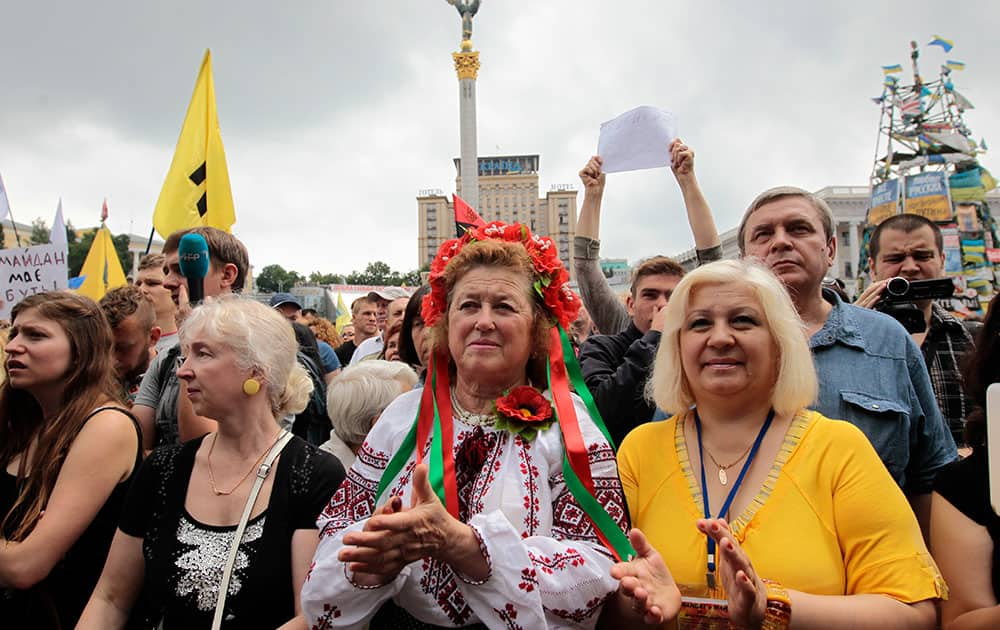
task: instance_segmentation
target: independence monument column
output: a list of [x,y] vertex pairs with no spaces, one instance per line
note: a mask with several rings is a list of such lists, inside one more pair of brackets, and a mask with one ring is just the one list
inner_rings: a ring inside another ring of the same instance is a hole
[[480,0],[445,0],[450,4],[454,5],[462,18],[462,32],[461,51],[452,54],[459,82],[460,106],[460,125],[461,197],[475,210],[479,210],[478,165],[476,110],[476,85],[477,73],[480,66],[478,51],[473,51],[471,39],[472,31],[472,20],[480,7]]

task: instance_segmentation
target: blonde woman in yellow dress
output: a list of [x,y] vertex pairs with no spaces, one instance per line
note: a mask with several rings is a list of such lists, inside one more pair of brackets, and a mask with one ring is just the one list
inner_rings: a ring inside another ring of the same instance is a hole
[[619,453],[619,467],[633,527],[630,537],[639,557],[611,569],[621,586],[605,608],[604,623],[661,623],[677,616],[682,592],[713,596],[726,601],[731,622],[738,627],[774,627],[934,628],[935,600],[945,595],[944,583],[922,540],[918,524],[906,500],[864,435],[850,423],[832,420],[806,408],[816,396],[817,380],[801,323],[783,286],[765,269],[748,262],[720,261],[702,267],[687,275],[672,294],[649,388],[659,408],[683,411],[664,422],[641,425],[625,439]]

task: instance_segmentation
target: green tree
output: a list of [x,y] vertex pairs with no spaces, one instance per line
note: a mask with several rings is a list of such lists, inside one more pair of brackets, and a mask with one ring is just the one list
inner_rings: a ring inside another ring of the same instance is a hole
[[308,281],[313,284],[325,285],[334,284],[341,284],[345,282],[344,277],[338,274],[328,273],[322,273],[318,271],[314,271],[308,276]]
[[[399,282],[392,282],[394,273],[387,264],[381,261],[375,261],[368,264],[364,271],[361,272],[355,271],[347,276],[347,284],[372,285],[382,285],[399,284]],[[396,278],[398,281],[398,272],[395,272]]]
[[420,270],[413,270],[406,273],[401,276],[402,284],[412,287],[419,287],[421,284],[421,277]]
[[32,229],[29,238],[29,244],[32,245],[48,244],[50,241],[50,230],[45,222],[42,218],[37,218],[32,221]]
[[289,291],[295,284],[306,280],[298,272],[292,271],[286,271],[282,266],[275,264],[264,266],[257,278],[257,286],[259,290],[267,292],[274,292]]
[[[75,230],[71,231],[68,226],[67,231],[69,277],[74,277],[78,276],[94,241],[96,230],[89,230],[80,237]],[[132,257],[128,251],[129,239],[128,235],[122,234],[112,238],[114,246],[125,275],[128,276],[132,270]]]

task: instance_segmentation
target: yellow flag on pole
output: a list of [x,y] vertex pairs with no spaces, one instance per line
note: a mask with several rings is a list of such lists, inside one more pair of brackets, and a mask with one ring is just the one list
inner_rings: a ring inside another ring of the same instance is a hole
[[344,327],[351,322],[352,319],[350,310],[347,307],[344,302],[342,294],[338,292],[338,296],[335,325],[338,333],[342,332]]
[[177,230],[200,226],[210,226],[229,232],[236,220],[224,150],[220,132],[215,99],[210,50],[206,50],[194,91],[184,121],[173,158],[154,211],[153,224],[157,232],[165,238]]
[[102,223],[101,227],[96,231],[94,240],[79,274],[85,279],[77,292],[98,302],[110,289],[126,285],[127,281],[116,250],[109,229]]

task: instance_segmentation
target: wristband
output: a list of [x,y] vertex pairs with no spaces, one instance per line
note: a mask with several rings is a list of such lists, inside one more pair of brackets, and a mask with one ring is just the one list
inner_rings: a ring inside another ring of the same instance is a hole
[[762,630],[785,630],[790,626],[791,610],[791,602],[787,592],[781,584],[767,579],[761,579],[766,587],[767,603],[764,618],[761,625]]

